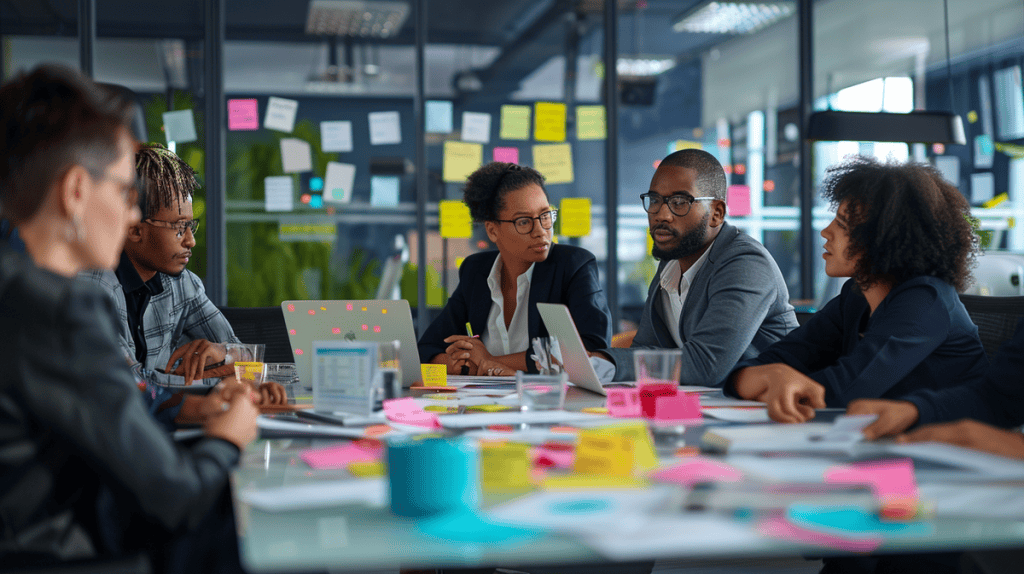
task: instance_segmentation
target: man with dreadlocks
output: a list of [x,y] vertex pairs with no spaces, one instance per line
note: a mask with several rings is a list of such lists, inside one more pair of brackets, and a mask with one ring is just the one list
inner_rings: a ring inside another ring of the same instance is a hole
[[[233,366],[212,366],[224,363],[224,349],[219,343],[239,342],[226,318],[207,297],[201,279],[186,269],[199,223],[193,216],[192,195],[198,185],[192,168],[160,143],[140,146],[136,155],[141,221],[130,227],[120,262],[115,270],[90,272],[83,275],[97,282],[113,297],[120,316],[122,349],[139,377],[147,383],[147,398],[154,413],[163,422],[195,422],[203,418],[207,403],[189,394],[184,400],[170,394],[162,385],[185,384],[202,379],[205,384],[215,384],[221,377],[234,377]],[[260,399],[265,404],[278,404],[286,401],[285,389],[276,383],[265,383],[261,388]]]

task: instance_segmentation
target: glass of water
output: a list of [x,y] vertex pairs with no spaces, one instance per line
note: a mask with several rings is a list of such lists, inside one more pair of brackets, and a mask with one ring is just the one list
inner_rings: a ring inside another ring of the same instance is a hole
[[402,374],[400,356],[400,343],[397,339],[393,341],[386,341],[378,343],[378,361],[373,383],[374,397],[374,407],[376,411],[380,409],[384,400],[402,397]]
[[567,376],[565,372],[547,375],[529,375],[517,370],[516,377],[516,385],[522,411],[559,410],[563,408],[566,394]]

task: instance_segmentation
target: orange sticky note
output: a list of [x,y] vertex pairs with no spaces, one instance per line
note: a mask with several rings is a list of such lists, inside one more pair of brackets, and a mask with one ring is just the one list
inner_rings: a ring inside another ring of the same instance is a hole
[[440,364],[421,364],[421,374],[424,386],[429,387],[443,387],[447,386],[447,374],[446,365]]

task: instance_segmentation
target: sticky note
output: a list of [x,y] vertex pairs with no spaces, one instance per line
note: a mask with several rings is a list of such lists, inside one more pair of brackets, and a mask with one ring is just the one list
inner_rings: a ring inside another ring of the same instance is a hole
[[530,140],[530,131],[531,109],[529,106],[517,105],[501,105],[500,132],[500,138],[507,140]]
[[194,112],[190,109],[167,112],[162,114],[165,132],[165,136],[168,142],[183,143],[197,140],[197,136],[193,113]]
[[228,129],[233,131],[244,130],[255,130],[259,129],[258,111],[258,103],[256,99],[231,99],[227,101],[228,113]]
[[824,505],[808,503],[793,503],[786,509],[786,518],[797,527],[840,533],[849,537],[862,536],[929,536],[934,529],[932,524],[924,522],[911,523],[882,521],[876,512],[854,505]]
[[325,152],[350,152],[353,150],[352,129],[352,125],[351,121],[324,121],[320,123],[321,129],[321,149]]
[[286,173],[298,173],[312,170],[312,164],[311,147],[309,143],[303,140],[295,138],[282,138],[280,142],[283,170]]
[[265,210],[269,212],[292,211],[294,208],[293,185],[293,178],[290,176],[270,176],[265,178]]
[[566,138],[566,104],[551,102],[536,102],[534,109],[534,139],[540,141],[563,142]]
[[379,441],[362,439],[345,444],[321,448],[313,448],[305,450],[300,453],[300,458],[308,464],[312,469],[332,469],[343,468],[352,462],[366,462],[379,460],[383,454],[383,446]]
[[493,161],[517,164],[519,163],[519,149],[515,147],[495,147],[493,150]]
[[751,198],[749,186],[734,184],[727,187],[727,209],[728,215],[735,216],[745,216],[751,214]]
[[646,479],[629,476],[618,476],[590,475],[571,473],[573,474],[548,476],[541,481],[541,487],[546,490],[582,490],[605,489],[636,489],[645,488],[650,484]]
[[535,448],[532,453],[534,465],[543,468],[553,468],[568,469],[572,468],[575,458],[575,445],[558,443],[545,443],[545,444]]
[[881,500],[901,498],[918,498],[918,490],[914,474],[914,469],[912,461],[906,458],[888,460],[864,462],[838,466],[828,469],[824,475],[825,482],[831,483],[854,484],[869,484],[876,496]]
[[563,198],[560,202],[558,213],[558,221],[560,228],[560,235],[568,237],[584,237],[590,234],[591,228],[591,198]]
[[743,473],[728,465],[714,460],[701,457],[694,457],[684,462],[659,469],[648,476],[654,480],[688,486],[704,482],[736,482],[742,480]]
[[606,138],[606,114],[604,105],[588,105],[584,106],[576,106],[576,134],[578,140],[602,140]]
[[483,164],[483,148],[482,144],[451,141],[445,141],[444,146],[443,171],[443,181],[460,183],[465,182],[469,175]]
[[461,139],[465,141],[484,143],[489,143],[490,139],[491,121],[491,114],[474,112],[463,112],[462,121],[462,134]]
[[443,364],[421,364],[421,374],[424,386],[438,386],[442,387],[447,386],[447,366]]
[[383,401],[383,409],[387,419],[397,423],[434,429],[438,429],[442,428],[436,414],[427,412],[422,409],[415,400],[410,397],[395,399],[391,399]]
[[385,475],[385,469],[382,461],[367,461],[363,462],[352,462],[347,465],[348,472],[354,476],[364,478],[380,477]]
[[469,238],[472,234],[472,220],[469,208],[463,201],[457,200],[441,200],[439,203],[439,220],[440,234],[442,238]]
[[987,134],[981,134],[974,137],[973,143],[974,159],[974,167],[980,169],[987,169],[993,166],[995,146],[991,136]]
[[265,128],[289,133],[293,132],[298,105],[298,101],[294,100],[276,97],[271,96],[268,100],[267,108],[264,123]]
[[515,491],[527,490],[532,488],[530,481],[530,474],[532,467],[529,445],[510,442],[482,442],[480,451],[481,479],[481,486],[484,491],[494,492]]
[[634,463],[633,442],[629,437],[616,433],[603,430],[585,430],[580,433],[573,469],[576,473],[626,477],[632,475]]
[[[986,203],[994,199],[994,194],[995,184],[993,172],[981,172],[979,173],[972,173],[970,177],[970,195],[972,204],[982,203],[985,208],[991,205]],[[1001,202],[995,202],[996,205]]]
[[539,144],[533,146],[533,153],[534,167],[544,176],[547,184],[564,183],[572,183],[574,179],[571,143],[561,144]]
[[646,418],[654,418],[656,414],[656,402],[658,397],[669,396],[675,396],[678,392],[678,385],[674,383],[645,383],[638,386],[640,397],[642,416]]
[[660,421],[702,420],[699,396],[695,393],[678,393],[673,396],[659,396],[655,398],[655,420]]
[[652,437],[646,423],[638,421],[613,425],[596,429],[617,434],[626,438],[632,443],[634,470],[646,472],[658,466],[658,460]]
[[445,134],[453,132],[453,103],[450,101],[443,101],[429,100],[425,102],[425,117],[426,121],[425,130],[428,133],[439,133]]
[[397,144],[401,143],[400,119],[400,115],[398,111],[389,111],[385,112],[372,112],[368,114],[369,125],[370,141],[371,145],[380,145]]
[[772,517],[759,522],[756,529],[761,536],[784,540],[793,541],[852,552],[870,552],[876,549],[881,545],[883,538],[879,535],[859,537],[846,537],[821,531],[804,528],[793,524],[781,517]]
[[333,203],[348,203],[351,199],[353,190],[355,174],[356,169],[355,165],[336,162],[328,162],[324,180],[323,197],[323,201]]
[[371,184],[370,205],[377,207],[393,207],[397,206],[399,202],[400,180],[398,176],[381,176],[375,175],[371,177]]
[[611,416],[621,418],[640,417],[642,413],[640,400],[639,389],[633,388],[607,388],[607,407]]
[[679,139],[672,143],[674,148],[672,151],[678,151],[686,149],[702,149],[702,146],[700,142],[684,140]]

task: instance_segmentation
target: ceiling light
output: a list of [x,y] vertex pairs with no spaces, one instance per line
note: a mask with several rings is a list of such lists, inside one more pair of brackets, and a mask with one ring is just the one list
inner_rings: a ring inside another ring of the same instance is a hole
[[673,25],[673,31],[680,32],[734,34],[747,34],[752,33],[793,14],[795,10],[795,1],[773,1],[771,2],[711,2],[703,5],[680,16]]
[[662,73],[675,66],[676,62],[673,58],[618,58],[616,66],[618,74],[622,76],[654,76]]
[[341,36],[386,38],[396,35],[410,14],[409,5],[404,2],[381,0],[310,0],[305,33],[313,35],[336,35]]

